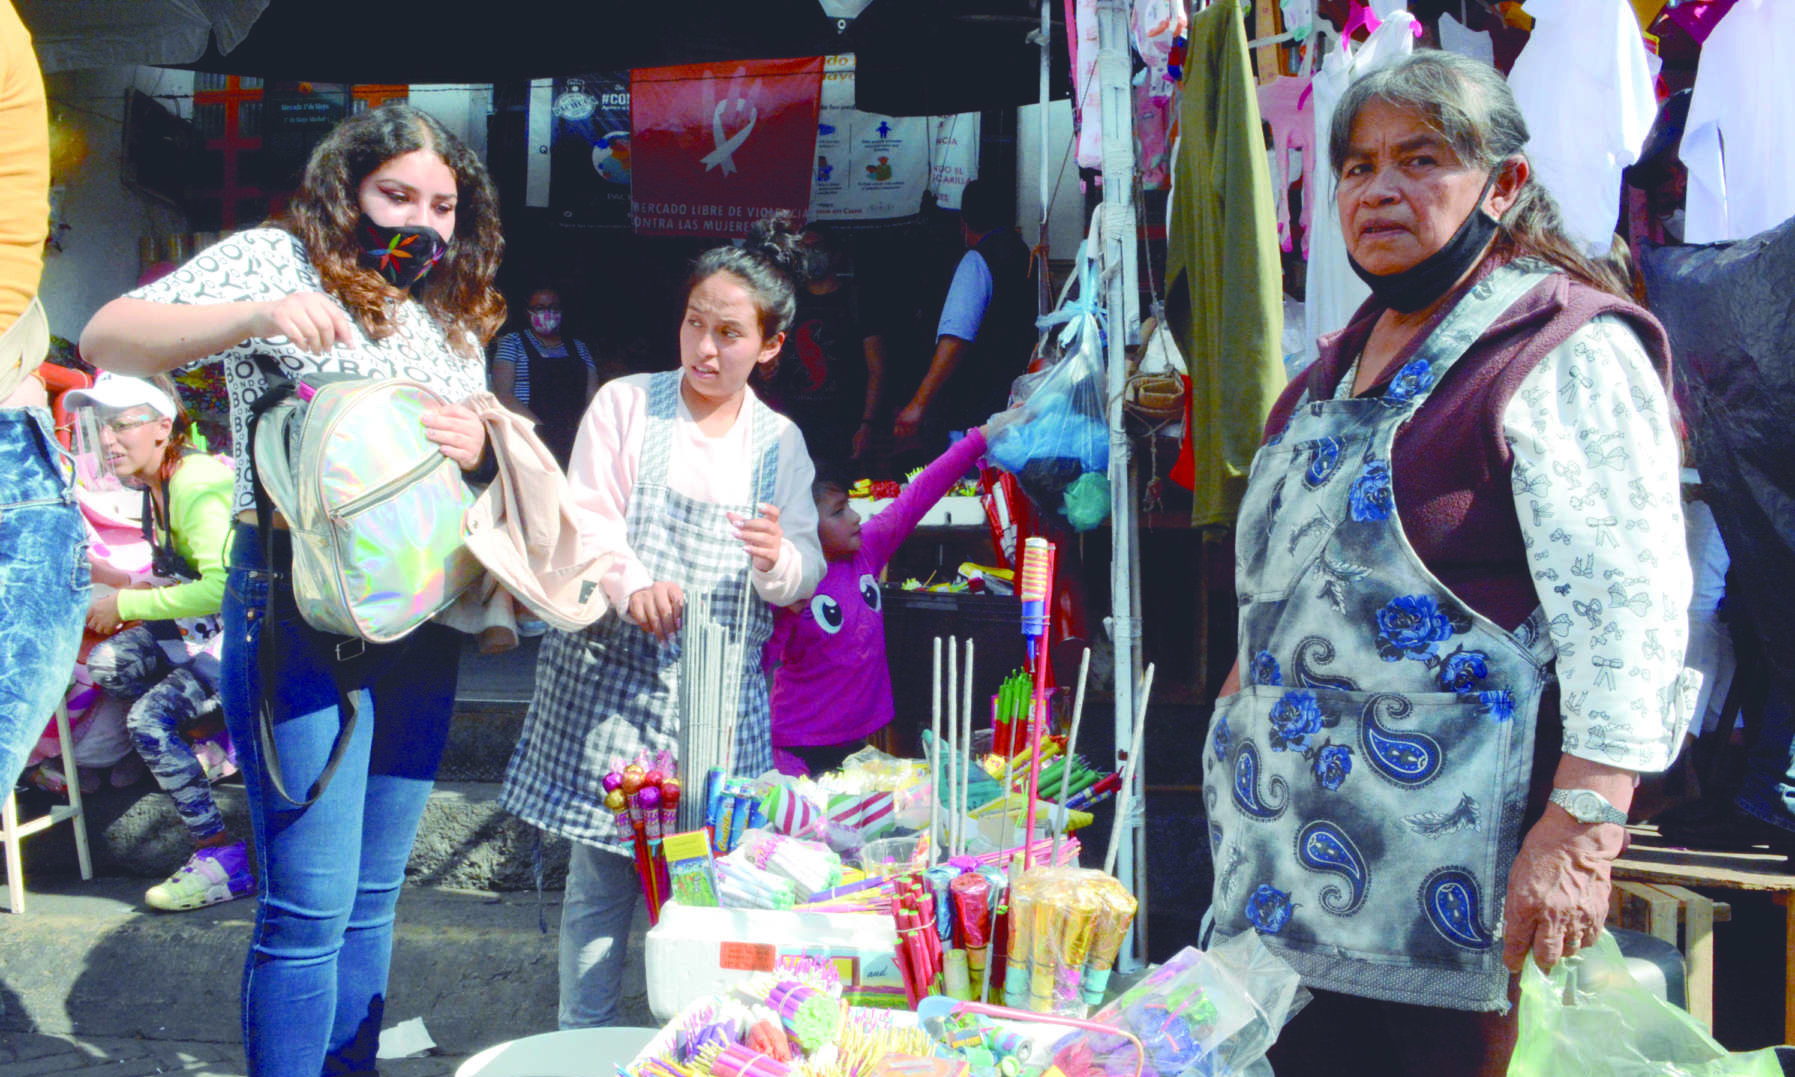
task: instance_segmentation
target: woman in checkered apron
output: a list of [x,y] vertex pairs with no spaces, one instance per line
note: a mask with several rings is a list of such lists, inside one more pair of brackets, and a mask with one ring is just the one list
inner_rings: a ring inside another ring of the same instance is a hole
[[612,611],[581,633],[550,632],[539,659],[534,699],[507,775],[502,804],[527,822],[574,841],[560,931],[560,1028],[611,1024],[638,890],[630,851],[604,801],[603,775],[620,764],[676,746],[680,636],[686,595],[706,594],[715,622],[746,634],[737,684],[736,773],[757,775],[772,767],[767,689],[758,658],[771,630],[771,608],[808,600],[824,571],[810,486],[814,472],[798,428],[766,407],[748,386],[750,376],[776,362],[795,309],[796,238],[788,220],[761,225],[745,248],[717,247],[699,257],[688,279],[680,340],[680,370],[618,378],[601,389],[582,420],[569,469],[571,496],[584,511],[588,545],[617,555],[603,582]]

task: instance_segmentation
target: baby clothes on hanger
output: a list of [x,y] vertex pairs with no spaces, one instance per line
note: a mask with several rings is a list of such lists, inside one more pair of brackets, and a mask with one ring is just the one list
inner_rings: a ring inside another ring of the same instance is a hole
[[1310,77],[1278,77],[1257,89],[1261,118],[1270,125],[1272,134],[1272,174],[1281,249],[1287,252],[1293,249],[1288,193],[1292,180],[1292,155],[1299,157],[1295,167],[1301,182],[1301,210],[1299,222],[1306,257],[1308,250],[1314,199],[1313,188],[1316,128]]
[[1530,137],[1526,150],[1537,179],[1561,207],[1567,229],[1587,255],[1604,256],[1610,248],[1619,210],[1622,170],[1633,163],[1657,113],[1653,71],[1649,66],[1637,18],[1629,0],[1532,0],[1528,9],[1535,19],[1533,34],[1510,71],[1509,84],[1527,122]]
[[[1351,270],[1335,204],[1332,171],[1323,161],[1314,172],[1317,211],[1312,217],[1305,297],[1305,348],[1309,361],[1318,355],[1317,337],[1345,326],[1370,291]],[[1357,78],[1412,53],[1416,20],[1404,10],[1392,13],[1364,43],[1356,46],[1346,41],[1326,56],[1313,80],[1314,146],[1325,153],[1333,111],[1347,86]]]
[[1693,244],[1743,239],[1774,227],[1795,215],[1795,126],[1791,123],[1789,103],[1795,100],[1795,67],[1787,59],[1795,48],[1795,4],[1785,0],[1739,0],[1706,38],[1679,155],[1688,169],[1685,241]]

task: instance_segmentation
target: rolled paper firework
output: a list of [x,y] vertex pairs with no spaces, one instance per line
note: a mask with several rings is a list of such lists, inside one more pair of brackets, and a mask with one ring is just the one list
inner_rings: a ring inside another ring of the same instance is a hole
[[627,799],[620,789],[614,789],[606,794],[605,801],[606,808],[614,813],[622,837],[627,839],[633,836],[633,829],[630,822]]
[[1085,971],[1082,992],[1085,1003],[1094,1006],[1101,1005],[1110,975],[1138,907],[1137,900],[1112,879],[1111,884],[1100,888],[1099,905],[1089,962]]
[[1097,893],[1081,887],[1062,908],[1059,931],[1059,960],[1053,992],[1053,1012],[1082,1016],[1084,1009],[1082,997],[1082,978],[1095,936],[1099,899]]
[[768,995],[768,1003],[779,1016],[788,1035],[803,1051],[812,1052],[832,1041],[841,1017],[841,1003],[830,996],[797,981],[779,981]]
[[1013,1009],[1025,1009],[1029,988],[1028,974],[1035,904],[1035,896],[1024,887],[1016,886],[1009,893],[1007,918],[1009,933],[1005,949],[1004,1004]]
[[966,951],[970,981],[981,985],[988,954],[990,921],[990,880],[974,870],[955,878],[950,885],[950,895],[953,905],[957,934]]
[[733,819],[736,806],[736,799],[725,791],[718,797],[719,807],[716,818],[712,844],[721,853],[728,853],[733,847],[728,839],[733,827]]
[[663,833],[670,834],[677,830],[677,812],[682,792],[682,788],[678,779],[669,777],[664,780],[661,787],[661,820]]
[[1030,932],[1029,991],[1028,1008],[1036,1012],[1047,1012],[1051,1011],[1057,968],[1057,946],[1064,907],[1061,903],[1066,895],[1043,889],[1035,901]]
[[934,904],[935,928],[944,947],[951,948],[956,936],[954,925],[955,918],[951,900],[951,884],[960,873],[957,869],[945,865],[928,868],[923,874],[928,893]]
[[711,1077],[789,1077],[791,1069],[788,1064],[780,1062],[768,1055],[755,1052],[740,1044],[730,1044],[722,1049],[708,1066]]
[[734,849],[741,843],[743,834],[749,829],[753,813],[758,807],[759,799],[738,786],[733,791],[732,798],[735,802],[731,817],[730,835],[728,849]]
[[648,840],[652,843],[661,841],[663,835],[661,823],[661,791],[658,786],[645,784],[635,795],[635,799],[640,806],[644,821],[645,832]]
[[945,975],[946,993],[952,998],[964,1001],[971,1001],[973,993],[969,972],[968,954],[965,950],[956,948],[949,951],[946,956]]

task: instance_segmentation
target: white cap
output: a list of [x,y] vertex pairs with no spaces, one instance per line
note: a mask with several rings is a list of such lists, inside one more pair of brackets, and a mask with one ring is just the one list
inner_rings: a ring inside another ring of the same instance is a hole
[[176,412],[175,403],[163,390],[148,380],[103,371],[98,376],[93,387],[71,391],[64,396],[64,406],[72,409],[87,406],[97,406],[118,410],[147,405],[164,418],[174,419]]

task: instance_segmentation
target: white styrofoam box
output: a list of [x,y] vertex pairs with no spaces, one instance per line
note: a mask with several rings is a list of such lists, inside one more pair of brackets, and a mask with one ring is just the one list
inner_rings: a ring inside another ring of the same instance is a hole
[[845,999],[861,1006],[905,1007],[903,982],[895,960],[897,936],[890,916],[870,913],[828,913],[684,906],[676,901],[664,905],[658,923],[646,933],[645,954],[649,1006],[657,1020],[667,1021],[693,1002],[719,992],[758,973],[774,970],[785,959],[804,957],[831,959],[841,976]]
[[[987,520],[981,498],[974,496],[949,496],[941,499],[925,513],[917,526],[984,526]],[[876,499],[857,498],[849,500],[863,520],[869,519],[891,504],[893,499]]]

